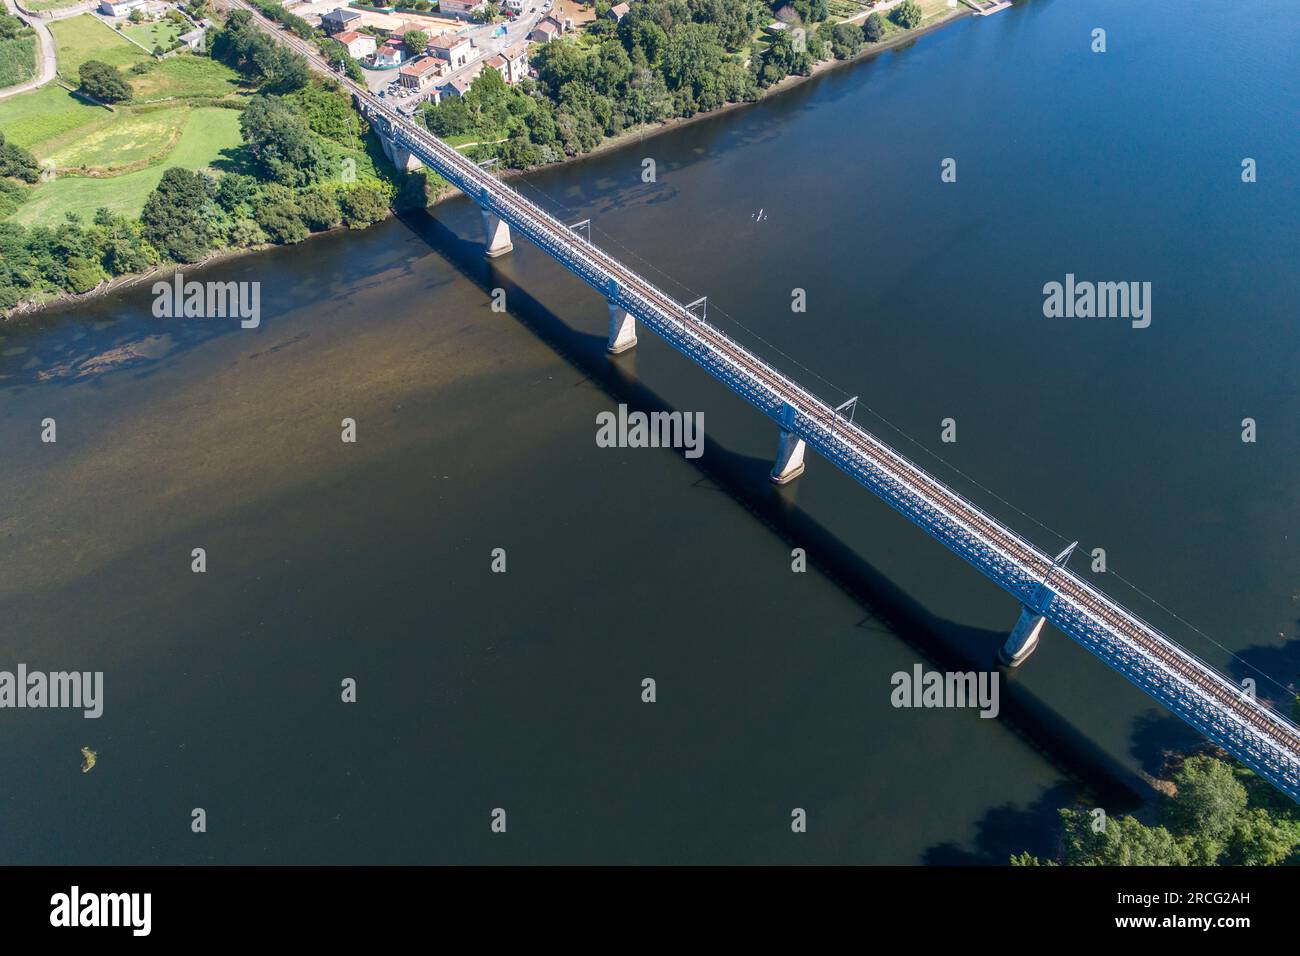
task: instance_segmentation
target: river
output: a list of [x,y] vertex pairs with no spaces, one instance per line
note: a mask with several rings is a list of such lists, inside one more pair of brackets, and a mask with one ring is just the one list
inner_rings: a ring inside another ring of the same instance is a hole
[[[1049,627],[1039,651],[1002,686],[1002,713],[892,707],[891,674],[988,662],[1018,613],[1012,600],[820,458],[785,490],[766,482],[777,439],[771,424],[645,330],[632,353],[606,359],[604,302],[523,239],[506,258],[484,262],[477,209],[461,197],[398,221],[215,264],[188,277],[261,282],[261,323],[153,318],[148,285],[0,326],[0,669],[104,671],[104,716],[28,708],[0,712],[0,863],[1002,863],[1013,850],[1051,851],[1056,808],[1074,801],[1122,811],[1144,796],[1137,778],[1197,738],[1102,663]],[[1079,540],[1071,566],[1207,660],[1280,700],[1300,668],[1298,281],[1300,24],[1259,0],[1232,5],[1031,0],[988,18],[966,18],[899,51],[828,73],[777,97],[516,182],[526,195],[571,221],[591,217],[596,242],[684,301],[707,295],[709,318],[829,401],[860,396],[855,419],[1051,552]],[[705,454],[597,447],[595,416],[620,404],[704,413]],[[1151,282],[1151,323],[1043,316],[1043,285],[1078,279]],[[82,745],[100,754],[91,773],[78,773]],[[357,421],[357,442],[340,441],[341,419]],[[808,552],[808,572],[791,572],[793,548]],[[1243,158],[1257,161],[1258,182],[1242,183]],[[507,811],[507,833],[490,831],[493,809]],[[1106,29],[1107,52],[1090,52],[1094,28]],[[807,833],[791,832],[793,809],[807,811]],[[40,441],[43,419],[57,422],[57,442]]]

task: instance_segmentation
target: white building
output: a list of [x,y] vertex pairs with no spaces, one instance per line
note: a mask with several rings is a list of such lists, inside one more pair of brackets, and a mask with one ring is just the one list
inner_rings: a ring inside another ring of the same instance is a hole
[[473,45],[470,39],[452,34],[442,34],[430,40],[427,48],[431,54],[448,62],[452,71],[459,70],[473,58]]
[[504,76],[507,82],[512,85],[518,83],[528,75],[528,55],[526,42],[518,42],[501,51],[507,66]]
[[374,36],[353,31],[343,31],[333,35],[333,39],[340,43],[347,49],[350,56],[354,59],[360,59],[376,52],[377,42]]
[[201,26],[200,27],[180,35],[179,40],[187,45],[192,51],[199,52],[205,49],[205,40],[206,28]]
[[105,16],[116,17],[125,17],[134,9],[145,9],[146,0],[101,0],[98,11]]

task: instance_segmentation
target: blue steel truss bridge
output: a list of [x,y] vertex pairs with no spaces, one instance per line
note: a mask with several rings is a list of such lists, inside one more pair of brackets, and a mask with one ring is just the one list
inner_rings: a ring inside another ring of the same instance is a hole
[[[1021,604],[1021,615],[1000,654],[1003,664],[1016,667],[1032,653],[1046,620],[1217,744],[1300,803],[1300,728],[1214,668],[1065,567],[1070,548],[1053,558],[706,321],[689,306],[680,303],[466,157],[359,86],[338,76],[382,140],[387,154],[400,168],[429,167],[481,206],[489,257],[510,252],[512,233],[520,233],[607,299],[610,319],[609,352],[618,353],[636,345],[636,324],[642,324],[775,422],[780,442],[772,478],[781,484],[803,472],[805,451],[809,446],[1014,597]],[[300,51],[316,69],[331,72],[313,48],[289,34],[271,27],[240,0],[232,0],[281,41]]]

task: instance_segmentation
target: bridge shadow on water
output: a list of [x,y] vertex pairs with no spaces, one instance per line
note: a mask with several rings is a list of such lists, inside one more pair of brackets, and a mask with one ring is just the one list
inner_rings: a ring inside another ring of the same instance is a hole
[[[861,627],[880,622],[914,649],[934,668],[946,671],[978,671],[996,668],[996,651],[1006,639],[1006,633],[967,626],[936,616],[857,553],[850,545],[796,504],[793,489],[774,486],[768,477],[772,461],[732,452],[710,436],[708,454],[691,462],[709,483],[730,496],[783,540],[806,549],[809,561],[863,607],[867,615]],[[1057,824],[1056,808],[1087,796],[1116,812],[1136,809],[1152,796],[1151,786],[1096,745],[1050,705],[1004,672],[1000,701],[1002,723],[1067,777],[1069,782],[1053,787],[1027,808],[1003,806],[992,809],[979,824],[974,852],[943,843],[926,852],[926,863],[1005,863],[1013,851],[1047,852]],[[574,329],[485,259],[481,241],[462,238],[424,210],[401,215],[402,222],[487,295],[494,288],[505,288],[510,314],[615,401],[646,412],[674,411],[655,391],[620,367],[626,359],[609,360],[605,337]]]

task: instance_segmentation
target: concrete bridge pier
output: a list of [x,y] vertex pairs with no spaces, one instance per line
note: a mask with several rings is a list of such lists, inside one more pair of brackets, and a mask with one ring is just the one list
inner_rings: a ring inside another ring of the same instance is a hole
[[414,171],[424,166],[421,160],[405,148],[396,144],[393,140],[381,134],[379,138],[385,155],[397,169],[405,171]]
[[509,224],[498,216],[487,209],[481,209],[485,234],[486,254],[487,258],[494,258],[507,254],[513,249]]
[[633,317],[623,308],[609,301],[608,305],[609,321],[609,330],[607,350],[610,354],[619,354],[633,348],[637,343],[636,325]]
[[776,460],[770,475],[771,480],[778,485],[786,485],[802,474],[805,468],[804,458],[806,447],[805,441],[793,433],[790,429],[794,423],[795,409],[787,403],[783,403],[782,410],[779,419],[782,426]]
[[998,653],[999,663],[1009,667],[1018,667],[1031,655],[1038,645],[1045,618],[1035,611],[1022,605],[1021,613],[1016,625]]

